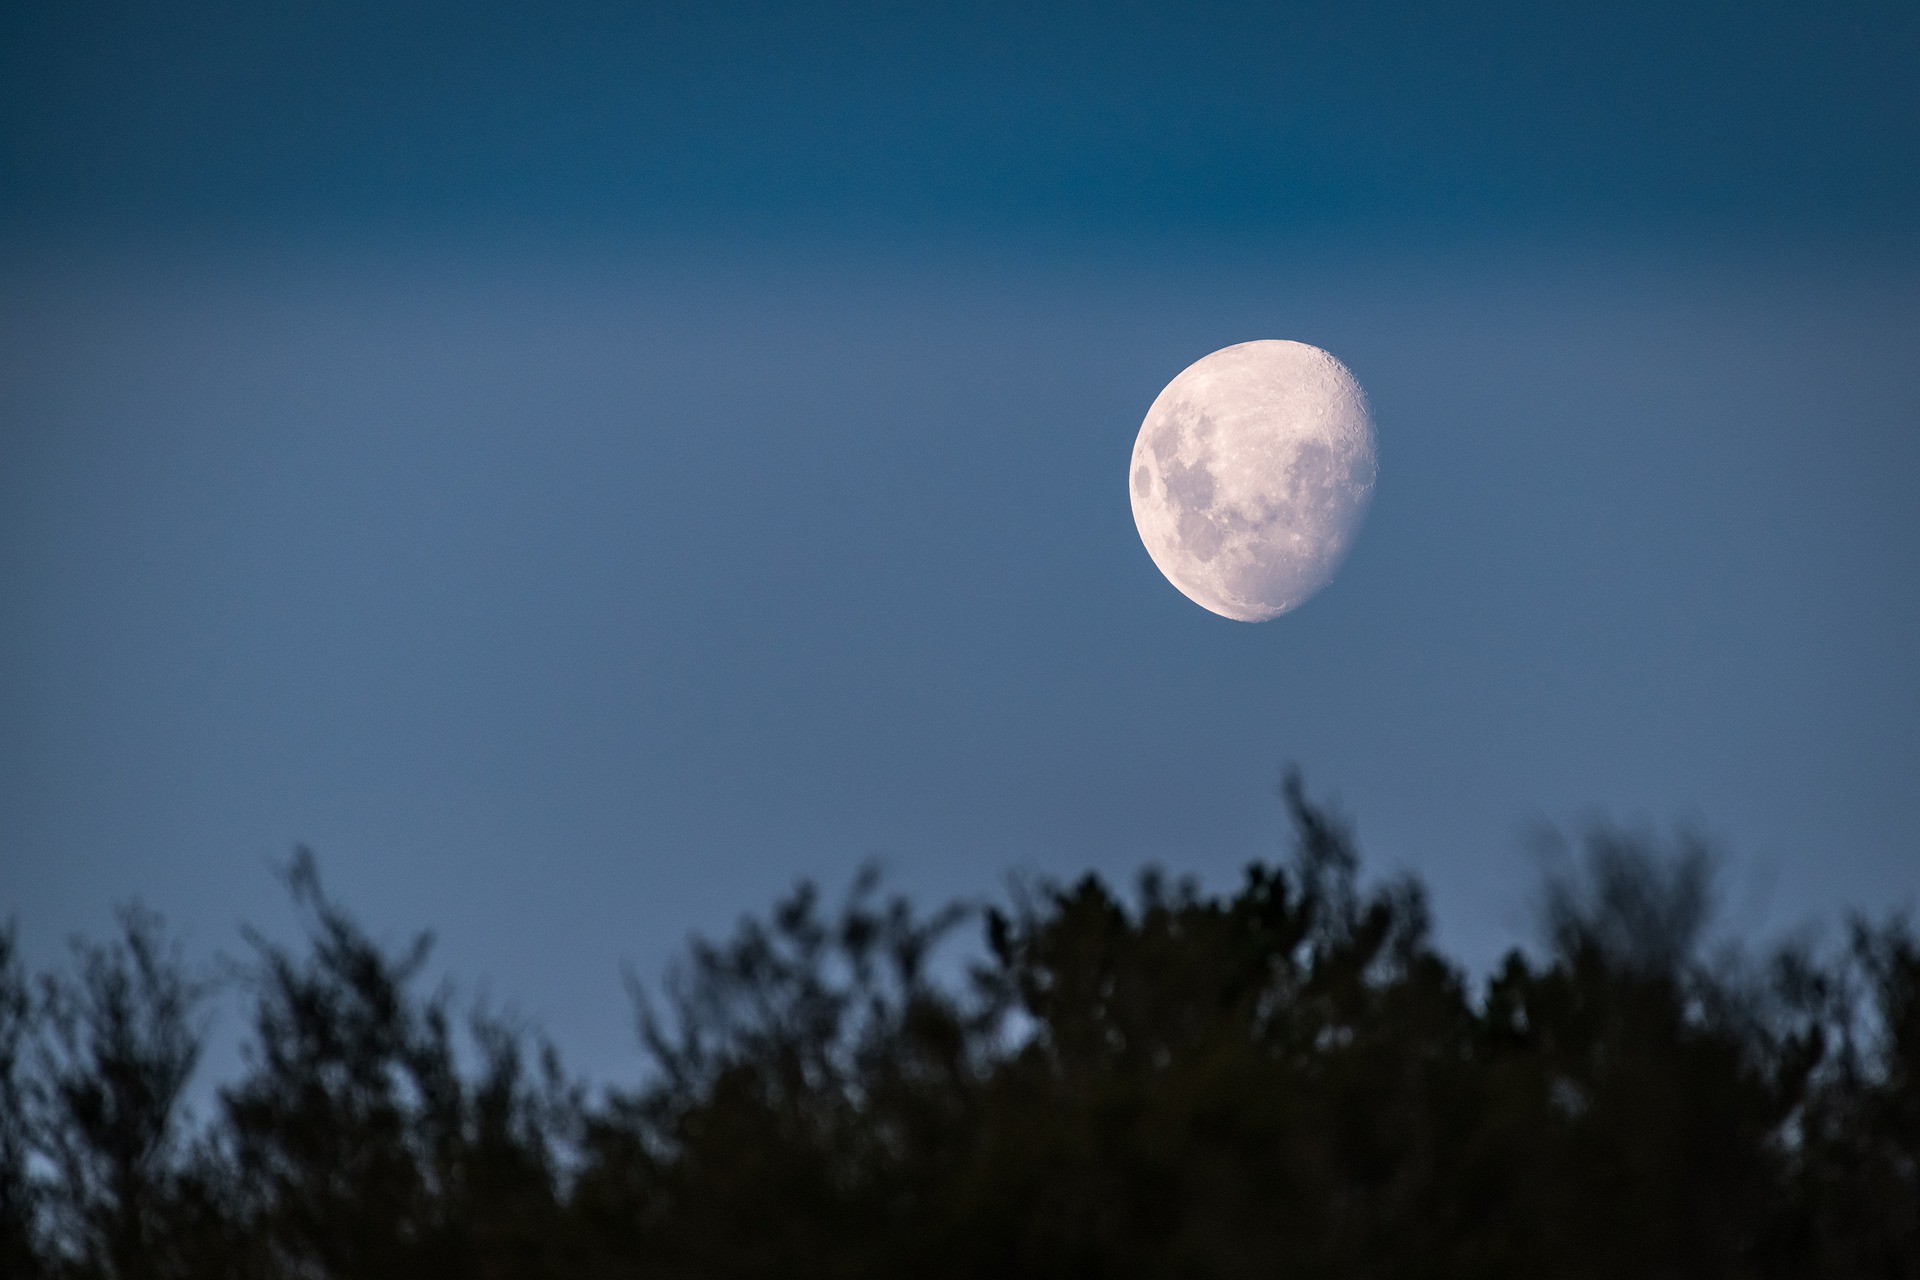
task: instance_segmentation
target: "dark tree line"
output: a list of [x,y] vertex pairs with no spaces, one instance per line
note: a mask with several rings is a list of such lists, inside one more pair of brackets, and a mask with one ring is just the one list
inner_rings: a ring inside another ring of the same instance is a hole
[[[550,1048],[419,988],[425,941],[398,955],[374,944],[299,859],[288,880],[309,925],[304,949],[254,939],[245,978],[254,1008],[243,1074],[217,1091],[217,1113],[190,1125],[182,1101],[202,1048],[206,989],[149,914],[128,910],[116,942],[78,946],[69,971],[30,978],[0,933],[0,1277],[41,1278],[832,1277],[1920,1277],[1920,949],[1902,922],[1854,922],[1845,946],[1740,959],[1704,954],[1710,869],[1704,853],[1597,831],[1543,901],[1548,947],[1473,985],[1434,945],[1417,883],[1363,884],[1347,831],[1288,781],[1296,849],[1285,866],[1252,865],[1237,893],[1219,897],[1148,874],[1128,902],[1095,878],[1028,890],[1001,908],[923,916],[864,877],[836,911],[805,886],[723,944],[696,943],[657,1002],[635,993],[653,1074],[635,1087],[593,1093],[567,1078]],[[929,967],[940,941],[972,918],[984,945],[965,977]]]

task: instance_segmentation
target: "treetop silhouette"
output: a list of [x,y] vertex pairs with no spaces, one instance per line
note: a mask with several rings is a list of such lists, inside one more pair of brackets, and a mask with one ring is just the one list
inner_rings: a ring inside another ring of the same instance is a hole
[[[258,939],[241,978],[254,1008],[244,1067],[200,1122],[180,1102],[200,1054],[206,986],[149,914],[130,908],[116,942],[78,947],[70,972],[29,977],[8,932],[0,935],[0,1271],[11,1277],[276,1277],[1221,1276],[1920,1276],[1920,949],[1904,922],[1851,921],[1846,945],[1828,954],[1790,946],[1745,961],[1703,954],[1712,897],[1707,849],[1597,828],[1542,896],[1543,953],[1513,952],[1480,984],[1436,948],[1418,883],[1364,881],[1350,831],[1290,774],[1282,788],[1295,846],[1283,865],[1251,864],[1237,890],[1217,895],[1149,870],[1129,899],[1096,877],[1018,889],[999,905],[920,912],[866,871],[834,909],[806,884],[721,942],[695,941],[656,996],[635,985],[637,1027],[654,1068],[643,1080],[594,1092],[567,1077],[553,1048],[420,986],[429,941],[383,950],[323,890],[311,857],[296,858],[287,880],[307,924],[304,950]],[[977,926],[981,945],[963,971],[930,963],[945,939]]]

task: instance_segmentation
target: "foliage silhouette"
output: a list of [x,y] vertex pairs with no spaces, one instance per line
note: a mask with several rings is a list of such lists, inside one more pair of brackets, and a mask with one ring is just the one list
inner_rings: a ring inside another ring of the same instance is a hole
[[[1903,922],[1853,921],[1845,948],[1706,955],[1711,862],[1706,846],[1596,828],[1542,896],[1543,952],[1514,951],[1479,985],[1435,948],[1422,891],[1414,881],[1363,882],[1351,832],[1290,775],[1282,787],[1295,845],[1284,866],[1254,865],[1229,895],[1147,872],[1128,900],[1097,878],[1017,888],[1002,906],[921,914],[864,872],[834,909],[806,885],[721,943],[696,942],[655,999],[635,984],[636,1019],[655,1068],[643,1082],[594,1094],[565,1077],[555,1053],[484,1011],[457,1017],[448,992],[420,990],[428,939],[395,953],[377,946],[323,889],[305,853],[287,875],[308,927],[304,950],[255,938],[244,980],[254,1008],[245,1067],[204,1124],[189,1124],[179,1102],[200,1048],[199,983],[149,914],[129,910],[118,942],[77,949],[73,974],[28,980],[9,933],[0,934],[0,1265],[8,1277],[460,1277],[1038,1276],[1717,1277],[1920,1275],[1920,946]],[[942,941],[972,920],[984,944],[966,973],[929,963]]]

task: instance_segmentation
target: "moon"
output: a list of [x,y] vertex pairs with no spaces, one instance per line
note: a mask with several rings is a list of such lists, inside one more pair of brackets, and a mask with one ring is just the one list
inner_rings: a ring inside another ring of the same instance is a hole
[[1368,507],[1376,476],[1376,435],[1363,390],[1344,364],[1322,349],[1295,341],[1261,340],[1225,347],[1188,366],[1164,388],[1146,414],[1132,453],[1130,491],[1135,524],[1150,556],[1169,581],[1196,604],[1230,619],[1258,623],[1297,607],[1329,581],[1349,547]]

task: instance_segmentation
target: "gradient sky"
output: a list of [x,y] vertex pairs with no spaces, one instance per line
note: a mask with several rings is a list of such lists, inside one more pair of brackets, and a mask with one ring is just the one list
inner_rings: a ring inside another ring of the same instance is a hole
[[[835,885],[872,855],[921,896],[992,894],[1009,871],[1131,873],[1150,859],[1218,885],[1281,844],[1272,781],[1293,760],[1353,817],[1375,868],[1425,877],[1445,943],[1478,965],[1525,936],[1534,823],[1698,823],[1724,844],[1729,926],[1759,932],[1914,902],[1920,870],[1920,10],[1911,5],[639,5],[5,4],[0,22],[0,899],[38,958],[139,894],[207,952],[237,949],[237,921],[289,926],[272,867],[310,843],[330,883],[386,937],[434,926],[446,965],[527,1012],[601,1077],[632,1066],[618,966],[651,976],[692,929],[715,931],[805,874]],[[1265,336],[1331,349],[1373,397],[1382,449],[1375,507],[1341,576],[1297,613],[1251,627],[1204,613],[1160,579],[1131,528],[1124,472],[1139,418],[1164,382],[1210,349]]]

